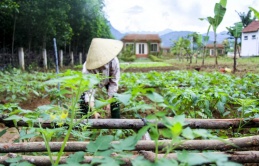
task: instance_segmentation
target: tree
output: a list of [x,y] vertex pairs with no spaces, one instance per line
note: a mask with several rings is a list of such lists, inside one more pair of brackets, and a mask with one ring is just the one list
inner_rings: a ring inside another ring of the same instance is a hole
[[104,7],[103,0],[2,0],[0,3],[0,34],[1,36],[0,41],[1,45],[7,42],[7,47],[11,49],[11,41],[13,32],[14,14],[15,10],[19,9],[19,14],[16,10],[17,19],[16,45],[32,48],[31,45],[35,45],[34,49],[38,49],[44,47],[48,41],[52,45],[53,37],[56,37],[58,42],[62,45],[70,42],[76,47],[86,45],[86,41],[91,42],[92,37],[102,37],[111,38],[110,30],[107,21],[104,16],[102,8]]
[[[196,51],[196,53],[198,57],[198,53],[199,53],[202,46],[202,35],[201,35],[196,32],[193,33],[188,35],[188,38],[191,38],[192,42],[191,48],[192,52],[193,55]],[[197,56],[196,58],[196,64],[197,62]]]
[[[8,29],[11,33],[12,32],[12,40],[11,44],[12,50],[12,54],[13,56],[14,49],[15,31],[16,29],[17,13],[19,13],[19,5],[11,0],[4,0],[0,2],[0,23],[1,21],[0,29],[3,29],[3,40],[4,38],[3,44],[3,48],[5,48],[5,35],[8,34]],[[10,28],[8,27],[12,27],[12,30]]]
[[222,44],[223,44],[225,52],[226,54],[230,49],[230,45],[229,38],[228,38],[224,40],[223,40]]
[[236,58],[237,44],[238,38],[240,38],[241,37],[243,25],[242,22],[237,22],[239,23],[234,23],[236,24],[232,27],[226,27],[228,31],[229,34],[235,38],[234,47],[234,56],[233,60],[234,58],[233,69],[233,73],[235,73],[237,69],[236,66]]
[[102,11],[104,6],[103,0],[70,0],[69,3],[71,7],[71,9],[68,14],[69,20],[69,22],[73,30],[73,34],[71,42],[71,46],[76,53],[78,49],[86,49],[86,47],[90,45],[92,38],[97,37],[108,38],[112,38],[112,37],[108,23]]
[[[52,42],[54,37],[57,38],[58,44],[63,36],[60,34],[66,34],[70,32],[71,28],[67,20],[67,13],[70,9],[70,6],[63,0],[19,0],[18,2],[20,6],[20,12],[18,16],[17,24],[20,29],[17,29],[19,34],[18,43],[21,46],[28,47],[30,51],[33,43],[34,45],[34,49],[38,50],[40,48],[45,48],[48,46],[52,49]],[[58,33],[61,36],[57,36]]]
[[207,20],[209,23],[210,24],[208,30],[207,34],[208,34],[211,27],[213,28],[214,34],[214,44],[215,60],[215,65],[218,65],[217,56],[217,51],[216,47],[217,39],[217,29],[220,24],[222,21],[226,12],[226,8],[227,0],[220,0],[220,2],[215,4],[214,11],[214,17],[210,17],[210,16],[206,18],[200,18],[200,20]]
[[190,54],[191,50],[190,49],[190,41],[188,39],[181,37],[176,41],[175,40],[174,45],[171,49],[173,53],[174,52],[176,54],[177,54],[179,61],[181,61],[182,57],[187,54]]
[[53,50],[53,38],[56,38],[57,42],[57,46],[60,50],[63,47],[69,46],[69,51],[74,51],[74,55],[79,51],[84,53],[84,50],[87,50],[91,42],[92,38],[96,37],[105,38],[112,38],[109,26],[103,12],[104,0],[0,0],[0,49],[4,48],[3,50],[8,53],[12,48],[12,52],[18,47],[24,47],[29,49],[29,51],[37,52],[43,48],[49,50]]
[[203,47],[202,60],[202,66],[204,66],[205,60],[206,49],[206,45],[209,39],[208,33],[206,36],[203,36]]
[[244,12],[240,13],[242,12],[238,12],[236,11],[238,14],[244,27],[245,27],[255,20],[256,19],[255,15],[253,18],[251,14],[252,10],[249,10],[247,13],[247,14]]

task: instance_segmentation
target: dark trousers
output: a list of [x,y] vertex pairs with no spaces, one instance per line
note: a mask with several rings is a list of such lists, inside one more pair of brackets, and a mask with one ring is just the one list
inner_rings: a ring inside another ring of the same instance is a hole
[[[118,119],[120,118],[120,103],[118,102],[114,102],[110,104],[111,114],[111,118]],[[89,104],[85,102],[85,94],[83,93],[80,98],[79,104],[80,106],[80,110],[82,113],[82,115],[84,115],[88,113],[88,111],[91,111],[91,108],[89,108]]]

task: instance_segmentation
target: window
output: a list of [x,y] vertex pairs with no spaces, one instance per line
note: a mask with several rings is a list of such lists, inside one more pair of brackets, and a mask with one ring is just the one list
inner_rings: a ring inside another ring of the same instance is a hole
[[144,44],[139,44],[139,54],[144,54]]
[[252,39],[256,39],[256,35],[252,35]]
[[244,40],[248,40],[248,36],[244,36]]
[[153,52],[157,52],[158,50],[157,44],[151,44],[151,46],[150,51]]
[[223,55],[224,53],[223,49],[219,49],[218,52],[219,55]]

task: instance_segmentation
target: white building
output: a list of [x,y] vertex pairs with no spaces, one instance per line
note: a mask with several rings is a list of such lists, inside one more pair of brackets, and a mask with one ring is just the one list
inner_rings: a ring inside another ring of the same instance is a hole
[[148,57],[148,54],[153,54],[155,55],[159,53],[160,51],[161,40],[158,34],[126,34],[121,40],[124,44],[124,49],[128,47],[133,50],[137,58],[144,57]]
[[254,21],[251,23],[246,27],[242,30],[242,37],[241,52],[241,56],[245,57],[254,56],[259,56],[259,25],[259,21]]

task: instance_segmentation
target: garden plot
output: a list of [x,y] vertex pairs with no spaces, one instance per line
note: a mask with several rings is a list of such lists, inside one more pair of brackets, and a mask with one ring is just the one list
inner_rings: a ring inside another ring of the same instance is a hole
[[[107,140],[104,149],[85,149],[92,157],[104,151],[108,153],[104,156],[111,159],[107,150],[111,148],[118,155],[114,162],[118,162],[121,155],[125,153],[133,156],[132,152],[126,152],[130,149],[134,149],[136,142],[147,129],[150,133],[153,141],[164,139],[175,140],[174,145],[168,150],[168,154],[175,152],[176,144],[181,144],[181,141],[198,139],[205,140],[213,138],[218,140],[230,138],[251,136],[257,135],[258,131],[257,126],[250,126],[247,128],[244,127],[258,117],[258,75],[249,73],[243,77],[215,72],[209,73],[193,71],[177,71],[161,72],[153,71],[145,73],[129,73],[123,72],[121,76],[120,87],[121,90],[115,98],[121,102],[121,114],[124,119],[139,119],[143,125],[145,121],[154,120],[162,120],[165,126],[164,130],[159,128],[156,123],[147,123],[137,134],[133,128],[121,129],[91,129],[90,124],[86,123],[81,123],[83,119],[91,117],[91,113],[76,123],[71,121],[78,118],[75,113],[78,109],[77,103],[80,95],[85,89],[90,88],[96,84],[100,78],[94,77],[85,77],[79,72],[68,70],[60,75],[58,80],[54,74],[49,75],[43,79],[38,79],[35,75],[42,75],[38,73],[33,74],[25,73],[28,77],[33,78],[33,84],[24,78],[23,81],[11,81],[15,74],[23,75],[17,70],[12,73],[0,73],[9,80],[8,86],[3,86],[1,92],[5,94],[6,98],[1,99],[6,104],[1,104],[1,112],[8,116],[5,120],[11,121],[13,125],[19,126],[19,138],[17,141],[29,141],[36,137],[42,137],[45,142],[50,143],[57,138],[64,141],[64,145],[60,145],[64,152],[65,144],[69,141],[87,141],[94,145],[102,140]],[[236,127],[230,125],[223,130],[215,129],[199,129],[189,128],[184,121],[190,119],[225,119],[229,118],[234,119],[241,118],[246,121],[242,121],[238,120]],[[53,104],[45,103],[39,107],[30,110],[22,108],[22,103],[33,98],[47,98]],[[108,104],[104,98],[102,92],[99,92],[99,97],[96,104],[98,110],[104,117],[105,113],[102,109],[103,105]],[[26,93],[31,95],[25,95],[16,88],[11,91],[7,87],[16,87],[25,88],[26,84],[30,85]],[[112,141],[117,141],[121,142],[122,147],[113,146],[107,145]],[[39,123],[39,118],[44,121],[48,121],[49,128]],[[155,147],[154,151],[156,155],[161,151],[155,143]],[[165,117],[173,117],[177,119],[170,121]],[[59,81],[61,89],[57,90],[56,86]],[[16,98],[19,104],[14,104],[12,100]],[[48,153],[50,158],[55,158],[52,153]],[[19,125],[23,121],[28,127]],[[204,163],[209,162],[209,159],[203,159]],[[62,152],[59,152],[57,156],[62,157]],[[85,80],[85,84],[81,84],[81,79]],[[20,96],[25,97],[24,101],[18,97]],[[174,162],[185,162],[180,160]],[[10,97],[15,94],[17,97]],[[34,84],[37,88],[32,88]],[[223,162],[227,162],[227,158]]]

